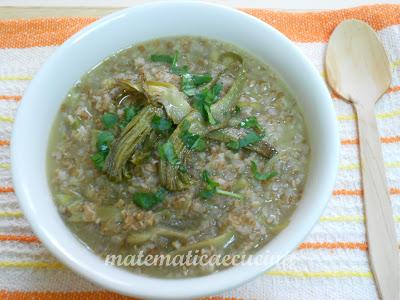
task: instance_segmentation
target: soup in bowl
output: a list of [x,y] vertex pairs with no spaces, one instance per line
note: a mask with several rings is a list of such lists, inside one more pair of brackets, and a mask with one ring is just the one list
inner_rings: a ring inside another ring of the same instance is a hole
[[[262,273],[294,249],[317,221],[332,191],[338,159],[338,138],[334,110],[327,90],[317,71],[289,40],[261,21],[235,10],[211,4],[187,2],[169,2],[143,5],[113,14],[91,25],[62,45],[36,76],[25,95],[18,112],[12,138],[12,159],[14,186],[24,211],[35,232],[51,252],[64,263],[89,279],[109,289],[133,296],[164,298],[182,298],[203,296],[236,286]],[[226,264],[164,266],[130,265],[110,266],[106,257],[121,255],[126,258],[141,254],[174,258],[196,254],[208,257],[229,257]],[[247,259],[252,254],[269,258],[255,265],[235,264]],[[218,25],[222,21],[241,30]]]

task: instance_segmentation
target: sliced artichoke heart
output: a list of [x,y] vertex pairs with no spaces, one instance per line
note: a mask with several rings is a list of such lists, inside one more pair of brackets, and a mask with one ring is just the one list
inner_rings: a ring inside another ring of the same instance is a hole
[[179,124],[183,119],[192,109],[188,102],[186,97],[184,93],[180,92],[176,86],[170,83],[166,82],[151,81],[147,81],[144,86],[147,93],[151,101],[155,101],[163,105],[169,118],[171,118],[175,124]]

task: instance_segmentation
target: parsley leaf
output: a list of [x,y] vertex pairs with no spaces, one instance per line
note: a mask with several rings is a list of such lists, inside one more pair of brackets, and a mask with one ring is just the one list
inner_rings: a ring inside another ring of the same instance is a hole
[[179,55],[179,53],[180,52],[176,51],[171,65],[171,69],[172,73],[176,74],[177,75],[182,75],[186,73],[188,73],[188,68],[187,66],[183,66],[179,67],[177,64],[178,59]]
[[227,145],[227,147],[233,150],[238,150],[251,144],[253,144],[257,143],[262,140],[263,136],[261,135],[256,134],[254,131],[251,131],[248,133],[243,137],[237,140],[229,142]]
[[114,140],[114,136],[111,132],[107,131],[100,131],[97,136],[96,146],[97,150],[95,154],[91,156],[91,159],[97,169],[102,170],[104,165],[105,160],[109,152],[111,142]]
[[238,199],[242,199],[242,196],[238,194],[231,192],[225,191],[218,188],[219,187],[219,183],[210,178],[210,176],[207,170],[203,170],[202,174],[201,175],[202,181],[206,183],[205,188],[200,191],[199,196],[203,199],[208,199],[212,197],[216,194],[222,195]]
[[118,116],[116,114],[112,113],[105,113],[104,115],[103,113],[102,119],[101,117],[102,122],[106,129],[112,128],[118,121]]
[[251,171],[254,177],[258,180],[263,181],[268,180],[278,175],[279,174],[275,171],[268,172],[262,173],[258,171],[257,165],[255,161],[251,161]]
[[209,73],[199,74],[193,74],[187,73],[182,75],[182,79],[181,88],[184,93],[189,96],[194,96],[197,92],[197,87],[201,86],[202,85],[211,81],[212,79],[211,75]]
[[212,115],[210,109],[211,105],[215,103],[219,96],[222,89],[222,84],[218,83],[213,86],[211,90],[210,91],[207,87],[194,96],[194,107],[199,111],[200,111],[204,119],[205,120],[209,122],[210,124],[215,125],[216,121]]
[[124,117],[119,126],[123,129],[124,128],[125,128],[130,121],[135,117],[140,110],[140,108],[138,107],[133,106],[129,106],[124,108]]
[[158,150],[159,154],[161,158],[162,159],[166,161],[170,164],[174,166],[176,166],[182,171],[186,171],[185,167],[179,159],[176,154],[175,151],[173,144],[169,141],[166,142],[166,143],[159,145]]
[[150,56],[150,60],[153,62],[162,62],[167,63],[172,65],[174,61],[174,57],[170,55],[160,54],[154,54]]
[[152,128],[157,130],[158,131],[169,131],[172,127],[173,124],[172,123],[169,119],[161,117],[157,115],[156,115],[152,118],[151,122],[151,126]]
[[114,139],[114,135],[109,131],[100,131],[97,136],[97,143],[96,141],[97,150],[100,152],[107,152],[108,155],[109,146]]
[[98,170],[102,170],[103,168],[106,157],[106,155],[102,152],[98,152],[91,156],[91,159],[95,166]]
[[205,141],[200,135],[191,133],[189,131],[190,123],[186,120],[184,120],[182,126],[183,126],[182,131],[180,135],[180,137],[183,142],[188,149],[198,151],[204,151],[206,148],[206,143]]
[[163,201],[165,197],[166,190],[162,188],[160,188],[156,193],[148,192],[137,192],[133,194],[133,202],[138,206],[143,209],[148,210],[152,209],[155,206]]
[[203,190],[201,190],[199,196],[204,199],[208,199],[215,195],[217,191],[216,189],[219,185],[217,182],[211,179],[207,170],[203,170],[202,174],[201,175],[202,181],[206,183],[206,184]]
[[188,68],[187,66],[183,66],[181,67],[177,65],[178,57],[179,57],[179,53],[177,50],[174,55],[174,56],[163,54],[154,54],[150,56],[150,60],[154,62],[163,62],[169,64],[171,68],[172,73],[176,74],[177,75],[184,75],[182,74],[188,73]]
[[259,123],[256,117],[254,116],[250,116],[252,117],[247,118],[240,123],[240,127],[245,128],[252,128],[257,130],[261,132],[263,131],[263,129],[261,125]]
[[96,146],[97,150],[95,154],[91,156],[91,159],[97,169],[102,170],[104,165],[104,163],[108,154],[110,149],[110,145],[114,139],[114,135],[109,131],[100,131],[97,136]]

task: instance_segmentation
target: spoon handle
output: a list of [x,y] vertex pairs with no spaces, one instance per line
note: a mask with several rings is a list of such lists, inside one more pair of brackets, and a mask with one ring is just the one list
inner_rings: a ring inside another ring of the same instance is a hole
[[369,254],[371,267],[379,293],[382,299],[387,300],[400,300],[400,276],[399,253],[391,202],[389,195],[377,125],[374,108],[374,104],[366,105],[364,103],[355,105],[358,118],[358,125],[360,144],[362,176],[363,189]]

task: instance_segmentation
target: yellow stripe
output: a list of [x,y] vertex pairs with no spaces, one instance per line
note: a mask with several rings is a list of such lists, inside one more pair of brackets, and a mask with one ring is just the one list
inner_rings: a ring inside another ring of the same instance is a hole
[[57,262],[54,263],[46,262],[35,261],[31,262],[9,261],[0,261],[0,267],[5,268],[42,268],[57,269],[61,269],[65,267],[61,264]]
[[7,212],[5,211],[0,211],[0,217],[14,217],[18,218],[23,217],[23,213],[20,211]]
[[360,165],[358,164],[349,164],[347,165],[340,165],[339,168],[341,170],[352,170],[359,169],[360,167]]
[[16,75],[15,76],[11,75],[9,76],[0,76],[0,81],[13,80],[32,80],[33,78],[32,76]]
[[396,67],[400,66],[400,60],[395,60],[397,61],[393,61],[392,64],[393,69],[398,68]]
[[10,164],[6,163],[0,163],[0,168],[5,169],[10,169]]
[[[281,276],[301,278],[341,278],[358,277],[369,278],[372,276],[370,272],[339,271],[314,272],[292,271],[269,271],[264,274],[271,276]],[[60,269],[66,268],[60,263],[56,262],[52,263],[48,262],[22,262],[4,261],[0,261],[0,267],[5,268],[37,268]]]
[[352,277],[371,278],[372,276],[371,272],[364,272],[342,271],[337,271],[315,272],[311,272],[291,271],[269,271],[265,273],[266,275],[275,276],[283,276],[301,278],[347,278]]
[[[390,112],[382,113],[377,114],[376,117],[379,119],[394,118],[392,117],[400,116],[400,110],[398,109],[395,110]],[[337,118],[339,121],[343,121],[354,120],[356,119],[355,115],[341,115],[337,116]]]
[[396,110],[395,110],[391,112],[377,114],[376,118],[377,117],[379,119],[391,118],[392,117],[399,116],[400,114],[400,110],[398,109]]
[[[321,222],[362,222],[364,221],[364,217],[362,216],[329,216],[325,217],[322,217],[318,220]],[[395,216],[394,219],[396,222],[400,222],[400,216]]]
[[4,116],[0,116],[0,122],[6,122],[10,123],[14,122],[14,119],[12,117]]
[[[347,165],[340,165],[339,168],[341,170],[353,170],[361,168],[359,164],[349,164]],[[396,168],[400,167],[400,162],[388,162],[390,163],[385,163],[385,167],[392,168]]]
[[353,120],[357,119],[355,117],[355,115],[339,115],[338,117],[337,115],[337,119],[340,121],[344,121]]
[[363,216],[330,216],[326,217],[322,217],[318,220],[321,222],[361,222],[365,219],[364,218]]

